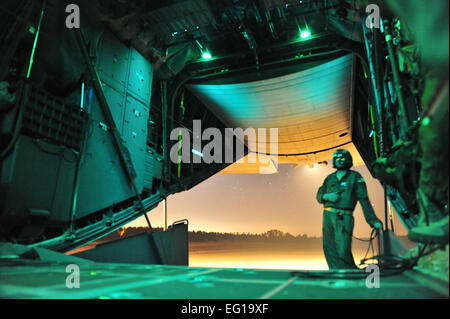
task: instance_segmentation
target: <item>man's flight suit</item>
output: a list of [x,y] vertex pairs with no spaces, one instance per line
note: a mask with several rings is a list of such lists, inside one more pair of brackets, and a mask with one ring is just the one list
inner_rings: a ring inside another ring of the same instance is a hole
[[[319,203],[324,204],[323,225],[323,248],[328,265],[330,269],[335,269],[356,268],[351,250],[351,246],[354,223],[353,211],[358,200],[362,207],[366,221],[373,228],[376,222],[381,222],[376,216],[368,197],[367,190],[364,180],[358,172],[351,170],[347,170],[345,174],[339,182],[335,171],[327,177],[323,184],[319,189],[316,197]],[[335,202],[331,202],[323,200],[323,195],[328,193],[339,192],[340,198]]]

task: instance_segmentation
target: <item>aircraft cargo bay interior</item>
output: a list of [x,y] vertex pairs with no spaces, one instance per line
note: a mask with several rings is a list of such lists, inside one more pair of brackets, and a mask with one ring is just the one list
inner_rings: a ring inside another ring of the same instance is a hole
[[[0,209],[0,298],[11,299],[420,299],[448,299],[449,268],[448,53],[448,1],[391,0],[175,0],[161,1],[125,0],[8,0],[0,2]],[[178,311],[182,314],[200,314],[194,303]]]

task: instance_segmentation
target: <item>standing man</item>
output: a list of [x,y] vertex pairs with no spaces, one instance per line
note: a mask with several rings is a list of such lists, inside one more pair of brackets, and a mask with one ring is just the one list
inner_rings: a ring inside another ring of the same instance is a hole
[[358,200],[362,207],[366,221],[372,227],[378,229],[382,229],[382,223],[376,216],[368,197],[367,190],[364,180],[359,173],[350,169],[353,165],[351,154],[347,150],[339,149],[333,154],[333,167],[338,170],[327,177],[323,184],[319,189],[317,195],[318,202],[324,205],[323,224],[323,247],[325,256],[330,269],[352,269],[357,268],[355,264],[351,249],[351,245],[354,223],[353,211]]

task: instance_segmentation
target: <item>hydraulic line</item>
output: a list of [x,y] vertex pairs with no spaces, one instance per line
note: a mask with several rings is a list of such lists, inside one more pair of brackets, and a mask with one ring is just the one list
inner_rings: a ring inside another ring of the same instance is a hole
[[385,34],[386,34],[385,38],[388,50],[389,58],[391,65],[394,83],[395,90],[398,98],[399,107],[400,111],[400,126],[401,136],[405,134],[408,127],[408,120],[407,113],[403,97],[402,87],[400,79],[399,72],[397,66],[397,62],[393,45],[392,40],[392,36],[390,32],[390,25],[387,20],[384,22],[385,30]]
[[274,156],[285,156],[283,157],[296,156],[307,155],[314,154],[327,151],[330,150],[341,147],[348,144],[352,143],[352,141],[351,141],[344,143],[328,148],[316,151],[303,153],[289,154],[277,154],[258,152],[249,150],[249,152],[261,155]]
[[31,55],[29,62],[29,65],[26,77],[28,79],[30,78],[32,67],[34,61],[34,57],[40,32],[41,27],[45,11],[47,2],[47,0],[44,0],[43,3],[41,11],[40,19],[39,20],[38,27],[36,32]]
[[373,108],[371,104],[369,104],[370,115],[371,117],[371,122],[373,135],[373,139],[374,149],[375,157],[378,158],[379,156],[378,154],[377,139],[376,137],[377,135],[375,127],[375,122],[373,114]]
[[[182,141],[182,131],[180,128],[179,132],[179,136],[178,140],[179,144],[178,155],[178,169],[177,176],[179,180],[181,176],[181,167],[182,149],[181,145]],[[183,117],[185,109],[184,104],[184,92],[183,90],[181,97],[180,110],[181,108],[181,116]]]
[[367,56],[369,64],[371,84],[373,93],[376,111],[376,122],[373,113],[373,108],[372,104],[369,104],[370,110],[372,127],[373,129],[375,154],[378,159],[378,148],[376,139],[376,135],[380,137],[380,148],[383,153],[382,144],[382,122],[381,115],[380,96],[379,87],[377,87],[377,83],[375,71],[375,68],[373,64],[373,60],[372,53],[370,49],[369,42],[364,28],[365,27],[363,22],[363,28],[362,32],[363,32],[366,51]]
[[71,215],[69,233],[72,234],[74,233],[74,221],[78,199],[79,179],[80,181],[79,175],[81,167],[84,157],[87,140],[87,124],[82,129],[83,134],[81,147],[77,156],[73,182],[72,197]]
[[[364,265],[367,260],[377,260],[380,268],[380,276],[383,277],[399,275],[405,271],[413,268],[417,263],[420,258],[430,254],[439,248],[437,247],[425,253],[424,253],[426,245],[420,249],[417,257],[411,258],[405,258],[400,256],[390,255],[379,255],[370,257],[362,260],[360,265]],[[368,273],[363,269],[336,269],[338,270],[322,271],[295,271],[291,272],[291,276],[305,278],[341,279],[362,279],[367,278]],[[387,263],[388,260],[392,263]]]

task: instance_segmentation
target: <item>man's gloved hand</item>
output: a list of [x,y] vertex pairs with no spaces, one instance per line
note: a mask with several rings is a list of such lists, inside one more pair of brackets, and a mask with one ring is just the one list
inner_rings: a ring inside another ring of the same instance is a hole
[[377,222],[374,224],[374,228],[378,230],[382,230],[382,226],[383,226],[381,222]]
[[331,202],[335,202],[339,200],[340,197],[339,194],[334,192],[335,193],[330,193],[324,194],[322,198],[323,198],[323,200]]

